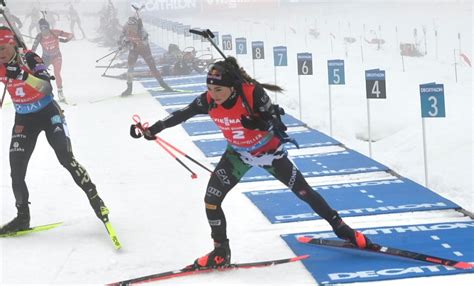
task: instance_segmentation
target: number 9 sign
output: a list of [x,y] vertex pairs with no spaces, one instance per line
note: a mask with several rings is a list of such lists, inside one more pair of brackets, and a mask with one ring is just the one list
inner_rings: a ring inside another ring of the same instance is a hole
[[247,54],[247,42],[246,38],[237,38],[235,39],[236,49],[236,54]]
[[298,75],[312,75],[313,73],[312,60],[312,54],[310,53],[298,53],[297,55]]

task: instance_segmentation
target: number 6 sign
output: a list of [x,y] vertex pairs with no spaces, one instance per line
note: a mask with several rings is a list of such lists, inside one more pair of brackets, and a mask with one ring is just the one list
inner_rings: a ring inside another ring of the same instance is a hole
[[297,56],[298,71],[298,75],[312,75],[313,73],[312,58],[312,54],[310,53],[298,53]]

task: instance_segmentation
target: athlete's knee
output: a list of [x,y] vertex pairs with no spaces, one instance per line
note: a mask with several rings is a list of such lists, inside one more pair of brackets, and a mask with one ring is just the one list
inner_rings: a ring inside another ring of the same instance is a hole
[[206,210],[217,210],[221,206],[224,196],[223,192],[214,186],[208,186],[206,192],[204,199]]

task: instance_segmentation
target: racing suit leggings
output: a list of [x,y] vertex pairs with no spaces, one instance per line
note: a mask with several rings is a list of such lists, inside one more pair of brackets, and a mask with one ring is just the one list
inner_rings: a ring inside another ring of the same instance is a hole
[[156,67],[156,64],[150,49],[150,45],[143,45],[130,50],[128,57],[128,61],[127,80],[128,83],[132,83],[133,79],[133,75],[134,67],[138,59],[138,56],[142,56],[142,57],[148,66],[153,76],[159,83],[161,87],[166,88],[170,88],[164,81],[160,73]]
[[43,54],[42,58],[43,58],[46,67],[49,67],[49,65],[52,65],[57,88],[60,89],[62,88],[62,78],[61,74],[62,64],[62,55],[60,52],[59,54],[52,56],[50,56]]
[[[227,240],[226,225],[226,219],[221,206],[222,202],[227,194],[240,180],[252,166],[242,161],[239,154],[229,147],[228,147],[215,169],[209,181],[204,199],[207,218],[211,228],[211,236],[215,242],[222,242]],[[330,207],[321,195],[310,187],[301,173],[290,159],[286,155],[278,159],[273,160],[272,166],[264,167],[267,171],[284,184],[299,198],[307,203],[318,215],[326,220],[332,225],[337,212]]]
[[[14,126],[12,132],[9,157],[11,170],[12,186],[17,206],[18,205],[28,204],[29,194],[25,179],[28,163],[36,144],[39,134],[44,130],[49,144],[53,149],[61,165],[67,169],[73,178],[75,182],[86,194],[90,198],[97,194],[95,185],[91,181],[87,172],[74,158],[67,127],[62,111],[57,103],[53,101],[43,109],[37,112],[28,114],[16,114]],[[58,174],[41,174],[42,170],[35,170],[34,173],[40,173],[44,182],[50,181],[55,179]],[[43,188],[48,187],[45,185],[40,187]]]

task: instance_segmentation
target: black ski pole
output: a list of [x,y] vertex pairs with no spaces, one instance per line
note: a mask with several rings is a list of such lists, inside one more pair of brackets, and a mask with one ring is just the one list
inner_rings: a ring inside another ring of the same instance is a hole
[[[14,36],[15,40],[20,47],[24,50],[28,49],[27,48],[26,45],[18,36],[13,28],[13,26],[5,13],[4,8],[5,10],[6,5],[5,0],[0,0],[0,5],[3,7],[0,7],[0,14],[2,15],[6,22],[8,26],[12,32]],[[2,108],[4,100],[6,93],[6,83],[5,86],[2,97],[0,101],[0,108]]]
[[101,60],[115,53],[119,52],[122,48],[120,46],[120,48],[111,52],[100,58],[96,60],[96,64],[97,63]]
[[106,74],[106,73],[112,64],[114,60],[115,60],[121,49],[117,50],[114,56],[111,60],[108,66],[102,75],[103,76],[107,75]]
[[[190,29],[189,32],[195,34],[199,35],[207,39],[211,44],[219,53],[224,59],[225,60],[227,60],[227,58],[214,41],[212,39],[216,36],[208,29],[199,31],[199,30]],[[249,113],[249,114],[253,115],[254,113],[247,100],[245,96],[241,96],[243,102],[246,109]],[[239,70],[233,70],[233,71],[237,77],[238,78],[243,82],[247,82],[241,75]]]

